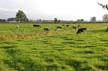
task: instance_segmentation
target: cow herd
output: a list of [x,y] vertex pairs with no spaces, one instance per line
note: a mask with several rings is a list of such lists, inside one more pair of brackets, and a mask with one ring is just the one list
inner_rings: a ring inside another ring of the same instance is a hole
[[[71,26],[74,31],[75,29],[76,33],[77,34],[78,34],[87,30],[87,28],[83,28],[79,25],[74,25],[76,26]],[[67,28],[71,25],[67,24],[63,24],[60,26],[56,26],[56,30],[55,28],[56,31],[62,30],[65,26]],[[46,27],[42,29],[46,32],[50,32],[48,31],[52,30],[47,27]],[[41,25],[37,24],[33,24],[33,27],[40,28],[41,28]]]

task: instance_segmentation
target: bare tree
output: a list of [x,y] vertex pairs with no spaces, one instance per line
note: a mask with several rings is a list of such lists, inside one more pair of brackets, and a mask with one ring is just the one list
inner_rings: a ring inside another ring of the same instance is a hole
[[97,4],[103,7],[101,8],[107,9],[108,11],[108,4],[105,4],[99,3]]

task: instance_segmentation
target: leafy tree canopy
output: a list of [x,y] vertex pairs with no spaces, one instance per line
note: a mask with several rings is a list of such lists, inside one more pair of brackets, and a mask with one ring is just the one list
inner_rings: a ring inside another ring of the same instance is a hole
[[21,22],[28,22],[28,18],[27,18],[25,13],[23,11],[19,10],[16,15],[16,21]]

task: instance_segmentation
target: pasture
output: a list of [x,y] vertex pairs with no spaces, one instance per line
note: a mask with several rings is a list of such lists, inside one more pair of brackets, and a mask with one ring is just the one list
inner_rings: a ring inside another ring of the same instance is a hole
[[[105,31],[108,26],[108,24],[103,23],[97,24],[93,23],[95,24],[81,24],[80,23],[81,27],[86,27],[87,29],[86,31],[81,33],[77,35],[75,30],[71,27],[76,24],[69,24],[69,26],[68,27],[64,26],[61,25],[63,24],[40,24],[41,28],[39,27],[33,27],[33,24],[21,24],[19,25],[19,29],[17,28],[17,24],[0,24],[0,71],[108,71],[108,32]],[[45,32],[43,29],[45,28],[49,28],[50,30],[49,32]],[[62,26],[62,29],[58,30],[56,30],[57,25],[58,26]]]

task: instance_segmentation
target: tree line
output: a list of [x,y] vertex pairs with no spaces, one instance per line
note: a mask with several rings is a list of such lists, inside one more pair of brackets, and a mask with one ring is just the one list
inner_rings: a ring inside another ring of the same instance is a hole
[[[17,14],[16,12],[16,17],[8,18],[7,20],[5,19],[0,19],[0,22],[15,22],[19,23],[28,22],[34,22],[33,20],[29,20],[26,15],[22,10],[18,10]],[[95,16],[91,17],[90,20],[91,21],[86,21],[83,19],[77,19],[76,21],[70,21],[72,22],[108,22],[108,14],[104,14],[103,17],[102,15],[103,21],[97,21]],[[58,20],[60,19],[54,18],[54,20],[42,20],[40,19],[36,21],[35,22],[50,22],[53,23],[51,22],[56,23],[66,22],[68,21]],[[97,4],[103,7],[101,8],[107,9],[108,11],[108,5],[107,4],[103,4],[99,3]],[[69,20],[68,23],[69,22],[70,22]]]
[[91,21],[86,21],[83,19],[78,19],[75,21],[70,21],[60,20],[56,18],[53,19],[55,20],[42,20],[40,19],[36,21],[30,20],[28,19],[26,15],[23,11],[19,10],[16,14],[16,15],[15,19],[14,17],[6,19],[8,20],[2,19],[0,19],[0,22],[13,22],[17,23],[15,22],[19,23],[28,22],[32,22],[45,23],[49,23],[47,22],[52,23],[64,23],[68,22],[66,23],[73,22],[108,22],[108,14],[104,14],[102,18],[103,18],[103,21],[97,21],[95,16],[91,17],[90,20]]

